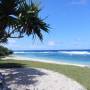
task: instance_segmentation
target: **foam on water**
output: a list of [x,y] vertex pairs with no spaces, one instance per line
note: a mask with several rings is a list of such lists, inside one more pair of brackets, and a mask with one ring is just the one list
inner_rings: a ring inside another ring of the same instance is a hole
[[49,61],[54,61],[67,63],[80,64],[86,65],[90,65],[90,50],[80,50],[82,51],[78,50],[74,51],[76,50],[61,50],[63,51],[57,50],[35,50],[37,51],[31,50],[33,51],[28,50],[28,51],[23,50],[21,51],[15,51],[14,54],[16,55],[25,57],[30,58],[38,59],[42,60],[45,59],[46,61],[51,60]]
[[13,53],[16,53],[14,54],[23,53],[21,54],[26,53],[39,53],[44,54],[45,53],[47,54],[50,53],[48,54],[53,53],[59,53],[63,54],[76,55],[90,55],[90,52],[88,51],[17,51]]
[[26,53],[24,52],[14,52],[14,54],[22,53]]
[[14,52],[15,54],[22,53],[57,53],[55,52]]
[[60,53],[73,55],[90,55],[90,52],[86,51],[60,51]]

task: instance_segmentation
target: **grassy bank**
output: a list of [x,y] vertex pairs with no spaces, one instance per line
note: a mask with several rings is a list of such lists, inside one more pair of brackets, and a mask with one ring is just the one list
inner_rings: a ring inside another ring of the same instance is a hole
[[2,67],[6,68],[21,67],[32,67],[39,68],[43,68],[51,70],[64,74],[73,79],[77,81],[87,88],[87,90],[90,90],[90,69],[89,68],[85,68],[74,66],[65,65],[61,65],[46,63],[37,62],[27,61],[23,61],[9,60],[0,60],[0,68],[4,68]]

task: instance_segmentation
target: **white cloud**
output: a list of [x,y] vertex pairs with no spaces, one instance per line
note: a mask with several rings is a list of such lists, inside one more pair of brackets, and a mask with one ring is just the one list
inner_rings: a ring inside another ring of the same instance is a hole
[[74,40],[73,45],[77,47],[78,46],[80,45],[81,40],[82,39],[78,38]]
[[79,42],[74,42],[73,45],[75,46],[79,46]]
[[10,48],[11,49],[13,49],[19,46],[16,44],[16,40],[14,39],[8,39],[8,43],[7,44],[3,44],[4,46]]
[[13,39],[9,39],[8,42],[8,44],[15,44],[17,42]]
[[49,41],[48,44],[48,46],[55,46],[56,45],[54,41]]
[[71,4],[76,5],[84,5],[88,3],[88,0],[72,0],[71,3]]
[[48,44],[46,45],[51,46],[60,46],[64,44],[64,42],[60,41],[55,41],[51,40],[53,41],[48,41]]

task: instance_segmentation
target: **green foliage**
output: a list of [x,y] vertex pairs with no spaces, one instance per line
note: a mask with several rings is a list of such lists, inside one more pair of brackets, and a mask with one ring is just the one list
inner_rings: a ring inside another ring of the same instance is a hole
[[29,1],[30,3],[29,4],[25,1],[27,0],[0,0],[0,41],[1,43],[9,41],[8,40],[8,38],[21,38],[25,36],[26,35],[28,36],[33,35],[33,37],[38,36],[40,40],[43,40],[42,31],[48,32],[49,26],[48,24],[44,22],[44,20],[40,18],[39,14],[41,10],[38,5],[30,0]]
[[5,56],[9,55],[13,53],[14,52],[5,47],[1,46],[0,47],[0,56]]

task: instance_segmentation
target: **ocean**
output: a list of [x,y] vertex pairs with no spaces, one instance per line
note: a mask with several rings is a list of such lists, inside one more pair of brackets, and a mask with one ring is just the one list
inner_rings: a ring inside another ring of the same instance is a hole
[[39,59],[43,61],[43,60],[50,61],[60,62],[64,63],[75,64],[90,65],[90,50],[17,50],[13,52],[15,53],[14,54],[18,56],[21,56],[30,58]]

